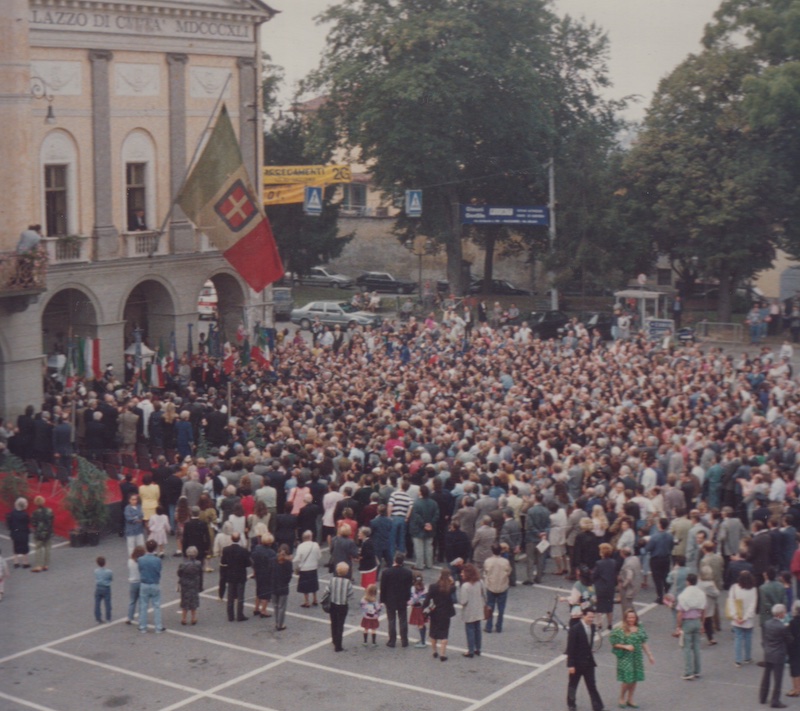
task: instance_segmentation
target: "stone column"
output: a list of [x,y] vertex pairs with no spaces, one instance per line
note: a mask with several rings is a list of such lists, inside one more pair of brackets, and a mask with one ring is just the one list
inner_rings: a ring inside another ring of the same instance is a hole
[[114,371],[120,379],[124,376],[124,365],[125,361],[124,348],[124,341],[125,321],[120,321],[101,324],[97,324],[96,329],[96,337],[100,342],[100,364],[101,370],[104,370],[107,363],[113,364]]
[[[169,129],[170,151],[169,157],[170,169],[170,201],[175,198],[182,184],[187,164],[186,131],[186,67],[188,60],[188,54],[171,53],[166,56],[168,68],[169,120]],[[170,253],[194,252],[197,248],[194,229],[179,206],[175,205],[172,211],[169,229]]]
[[112,52],[107,50],[89,50],[89,58],[91,65],[92,104],[92,123],[94,182],[94,223],[93,234],[95,259],[106,260],[119,258],[119,233],[113,221],[112,189],[115,184],[112,174],[112,151],[111,144],[109,63],[113,56]]
[[258,130],[260,113],[257,100],[256,83],[257,78],[256,67],[256,60],[252,57],[239,57],[237,63],[239,70],[239,90],[240,142],[244,163],[250,176],[254,188],[260,195],[261,177],[261,168],[259,158],[259,148],[257,142],[259,134]]
[[29,10],[28,0],[4,0],[0,5],[0,108],[0,120],[7,147],[0,162],[0,183],[3,187],[3,199],[0,203],[0,251],[14,250],[19,235],[28,224],[41,222],[41,208],[33,203],[33,186],[30,178],[30,161],[35,160],[38,166],[38,150],[32,147],[30,61],[28,20]]

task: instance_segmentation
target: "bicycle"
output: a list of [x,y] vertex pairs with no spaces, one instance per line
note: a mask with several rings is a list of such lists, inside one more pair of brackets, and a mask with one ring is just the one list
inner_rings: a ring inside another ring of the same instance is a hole
[[[557,613],[559,599],[559,595],[555,595],[553,607],[548,613],[535,619],[530,626],[530,634],[539,642],[550,642],[555,638],[560,629],[569,632],[569,626],[563,622]],[[594,636],[592,647],[593,652],[598,652],[602,646],[603,638],[599,630],[597,630]]]

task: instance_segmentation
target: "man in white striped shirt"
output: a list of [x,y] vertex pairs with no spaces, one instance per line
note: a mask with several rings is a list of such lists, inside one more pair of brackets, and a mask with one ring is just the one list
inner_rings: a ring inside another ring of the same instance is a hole
[[412,501],[408,493],[410,482],[405,477],[402,481],[400,489],[393,492],[389,498],[388,507],[388,515],[392,524],[392,528],[390,544],[390,556],[393,560],[396,552],[406,553],[406,535],[407,523],[410,516],[412,505]]

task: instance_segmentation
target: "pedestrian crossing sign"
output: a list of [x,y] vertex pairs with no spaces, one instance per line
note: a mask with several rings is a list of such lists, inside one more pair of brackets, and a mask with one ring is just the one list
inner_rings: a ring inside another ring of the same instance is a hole
[[305,186],[304,205],[304,212],[308,215],[317,216],[321,215],[322,209],[322,188],[313,186]]
[[421,217],[422,211],[422,190],[407,190],[405,194],[406,199],[405,202],[405,210],[407,217],[417,218]]

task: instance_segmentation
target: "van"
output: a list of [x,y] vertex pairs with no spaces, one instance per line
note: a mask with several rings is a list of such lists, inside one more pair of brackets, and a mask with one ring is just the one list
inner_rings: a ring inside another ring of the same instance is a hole
[[275,321],[282,320],[288,320],[294,307],[294,302],[291,288],[285,287],[273,287],[273,316]]

